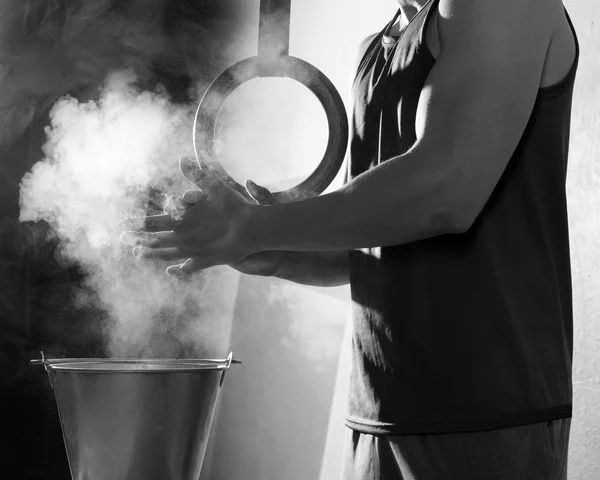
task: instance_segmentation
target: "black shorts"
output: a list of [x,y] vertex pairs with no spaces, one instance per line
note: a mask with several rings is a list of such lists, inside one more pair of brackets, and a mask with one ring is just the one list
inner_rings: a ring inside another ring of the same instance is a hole
[[571,418],[482,432],[446,434],[386,436],[373,436],[348,429],[343,480],[518,480],[566,480],[568,448]]

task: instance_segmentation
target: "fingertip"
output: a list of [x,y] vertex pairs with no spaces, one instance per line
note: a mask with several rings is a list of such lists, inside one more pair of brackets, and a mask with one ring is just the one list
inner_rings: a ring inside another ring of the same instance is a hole
[[190,273],[183,268],[189,261],[190,260],[186,261],[186,262],[168,267],[166,270],[167,275],[177,277],[183,277]]
[[263,186],[257,184],[251,180],[247,180],[246,182],[246,186],[252,189],[257,195],[264,196],[271,194],[270,190],[267,188]]
[[132,222],[130,218],[125,218],[123,219],[122,219],[117,223],[116,228],[119,230],[132,230],[131,226]]
[[178,277],[176,276],[180,276],[184,273],[181,270],[181,266],[179,265],[175,265],[167,268],[166,271],[167,275]]
[[191,264],[193,260],[190,258],[183,262],[182,263],[170,266],[166,269],[166,273],[171,276],[182,276],[189,272],[187,272],[186,268],[185,270],[184,267]]
[[120,242],[127,245],[131,245],[133,244],[134,234],[131,232],[127,231],[120,234],[119,238]]
[[260,187],[255,183],[251,180],[247,180],[245,183],[245,187],[247,191],[257,204],[261,204],[265,200],[263,190],[262,192]]

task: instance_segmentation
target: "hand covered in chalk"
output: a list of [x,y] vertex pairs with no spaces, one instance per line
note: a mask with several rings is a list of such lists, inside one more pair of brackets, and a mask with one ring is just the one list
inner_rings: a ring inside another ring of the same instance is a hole
[[[276,275],[281,269],[283,264],[285,252],[279,251],[266,251],[256,253],[248,256],[239,261],[230,264],[229,266],[242,273],[250,275],[269,276]],[[248,193],[258,205],[268,206],[280,203],[268,189],[257,185],[249,179],[246,183],[246,189]],[[193,259],[188,259],[188,261],[180,265],[173,265],[166,270],[171,275],[185,275],[190,274],[205,268],[201,262],[192,262]],[[168,210],[179,211],[190,207],[181,197],[172,197]]]
[[180,215],[167,214],[140,218],[128,218],[121,221],[118,226],[125,231],[120,237],[125,244],[135,246],[134,253],[137,257],[186,262],[168,269],[180,268],[182,272],[196,271],[214,266],[234,263],[246,257],[251,253],[242,236],[250,205],[240,193],[217,179],[199,166],[195,159],[183,156],[180,160],[180,169],[182,174],[195,188],[186,192],[182,197],[183,213],[179,208]]

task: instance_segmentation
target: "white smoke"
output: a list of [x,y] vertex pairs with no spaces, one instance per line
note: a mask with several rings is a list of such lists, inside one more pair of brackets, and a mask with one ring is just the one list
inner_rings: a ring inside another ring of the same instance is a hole
[[[147,215],[149,206],[160,207],[167,195],[178,194],[189,188],[178,171],[178,156],[193,155],[192,134],[193,117],[197,104],[184,106],[172,103],[164,91],[139,91],[134,73],[120,72],[109,75],[98,101],[81,102],[69,96],[62,97],[51,110],[43,159],[21,181],[21,222],[47,221],[60,242],[59,254],[64,262],[79,265],[86,274],[85,289],[76,289],[78,304],[98,304],[104,312],[104,322],[97,327],[104,332],[109,354],[116,356],[221,356],[227,353],[232,326],[239,274],[228,267],[211,269],[184,281],[165,276],[163,262],[138,261],[118,240],[117,222],[124,217]],[[298,82],[282,79],[259,79],[244,84],[229,96],[221,113],[217,131],[217,153],[225,169],[241,184],[249,178],[275,190],[283,190],[299,183],[315,169],[323,155],[327,141],[327,124],[324,112],[316,97]],[[283,282],[273,282],[270,301],[286,303],[291,334],[282,340],[286,346],[300,350],[313,360],[336,355],[340,324],[346,305],[335,298]]]
[[[117,223],[122,217],[146,215],[150,191],[177,194],[189,188],[178,171],[178,156],[190,153],[193,107],[174,105],[163,92],[140,92],[135,87],[135,78],[131,73],[121,72],[110,76],[97,102],[80,103],[72,97],[64,97],[56,103],[50,114],[51,124],[46,128],[47,142],[44,147],[45,158],[23,177],[21,184],[21,221],[48,221],[61,243],[60,254],[65,261],[78,263],[87,273],[86,282],[106,313],[105,330],[110,354],[115,355],[223,355],[228,346],[237,276],[225,269],[215,269],[184,282],[165,276],[165,264],[137,261],[118,240]],[[80,302],[94,301],[93,295],[79,298]]]

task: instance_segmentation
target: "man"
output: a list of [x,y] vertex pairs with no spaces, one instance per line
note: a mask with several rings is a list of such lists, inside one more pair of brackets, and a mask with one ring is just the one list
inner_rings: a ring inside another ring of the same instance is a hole
[[[354,305],[353,367],[347,421],[349,427],[345,479],[565,479],[571,411],[572,312],[568,231],[565,188],[572,94],[579,52],[573,27],[560,0],[401,0],[398,15],[383,31],[365,40],[353,87],[354,103],[348,181],[338,192],[286,205],[252,205],[186,158],[180,161],[183,174],[200,189],[183,196],[190,206],[180,222],[167,215],[146,219],[146,232],[127,233],[122,240],[140,245],[133,251],[137,256],[184,262],[168,268],[170,274],[183,275],[219,264],[232,264],[239,269],[322,286],[350,283]],[[249,182],[248,191],[261,203],[269,203],[269,193]]]

